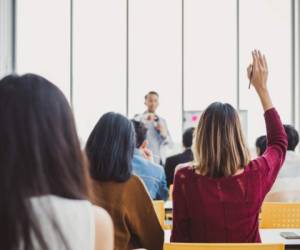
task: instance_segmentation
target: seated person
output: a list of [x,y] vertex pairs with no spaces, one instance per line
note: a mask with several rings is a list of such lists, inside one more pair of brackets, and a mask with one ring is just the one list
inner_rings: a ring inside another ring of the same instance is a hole
[[143,123],[138,121],[132,120],[135,129],[136,137],[136,147],[134,151],[133,162],[132,161],[133,167],[133,173],[140,177],[144,182],[152,199],[155,200],[168,200],[168,189],[166,184],[166,180],[165,173],[163,167],[155,163],[154,163],[151,152],[148,148],[148,143],[146,139],[147,129]]
[[295,152],[295,148],[296,148],[299,142],[299,135],[297,131],[293,126],[289,125],[284,125],[285,131],[288,137],[288,150],[286,154],[286,158],[282,168],[279,173],[278,177],[275,182],[271,190],[266,198],[266,201],[281,202],[300,202],[300,154]]
[[88,138],[86,149],[87,155],[90,162],[90,172],[92,179],[91,185],[94,194],[92,198],[94,203],[105,208],[112,217],[114,225],[114,234],[115,250],[131,250],[137,248],[144,248],[150,250],[162,250],[164,241],[164,232],[161,227],[155,212],[152,201],[140,178],[132,174],[132,161],[135,145],[135,133],[132,123],[125,117],[119,114],[113,113],[107,113],[101,117]]
[[94,206],[88,201],[89,195],[86,178],[87,174],[87,165],[81,149],[71,108],[66,98],[61,91],[52,83],[40,76],[32,74],[27,74],[22,76],[12,75],[7,76],[0,81],[0,188],[1,218],[0,228],[1,234],[0,249],[10,250],[14,249],[47,250],[67,249],[72,250],[84,249],[95,250],[113,250],[113,226],[110,216],[103,209]]
[[230,104],[215,102],[208,106],[202,115],[196,129],[195,138],[193,145],[193,149],[195,160],[190,166],[181,169],[175,174],[173,194],[173,224],[171,236],[171,242],[194,242],[217,243],[248,243],[261,242],[258,223],[259,212],[265,197],[271,188],[285,159],[288,143],[286,134],[279,115],[272,103],[267,86],[268,72],[266,58],[259,52],[253,51],[253,64],[248,67],[248,76],[260,99],[264,112],[268,142],[266,151],[261,157],[251,160],[249,151],[244,138],[238,113]]
[[259,156],[263,155],[264,151],[265,152],[267,145],[267,139],[265,135],[264,135],[262,136],[261,136],[256,139],[256,144],[255,142],[257,156]]
[[183,141],[184,152],[167,158],[166,161],[165,166],[165,170],[167,181],[167,183],[168,187],[173,184],[174,174],[175,169],[177,165],[193,161],[193,154],[191,148],[193,140],[193,138],[194,128],[189,128],[184,132],[183,137]]

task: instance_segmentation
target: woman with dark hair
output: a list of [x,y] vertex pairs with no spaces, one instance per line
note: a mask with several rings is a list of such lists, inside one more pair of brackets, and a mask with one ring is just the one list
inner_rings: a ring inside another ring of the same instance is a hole
[[134,248],[145,248],[149,250],[159,250],[163,248],[164,237],[162,229],[155,213],[151,199],[140,179],[136,176],[132,175],[132,162],[135,145],[135,133],[132,123],[125,117],[119,114],[113,113],[108,113],[102,116],[94,128],[87,141],[86,150],[90,163],[90,172],[93,180],[92,184],[95,198],[94,203],[103,207],[109,212],[113,219],[115,231],[115,250],[130,250]]
[[61,91],[49,81],[37,75],[28,74],[22,76],[10,75],[0,81],[0,218],[0,248],[7,250],[21,249],[28,250],[43,249],[47,250],[66,249],[72,250],[79,249],[111,250],[113,246],[113,232],[111,220],[104,210],[94,207],[87,201],[86,174],[83,155],[81,151],[70,106]]
[[253,51],[253,63],[248,69],[248,76],[258,95],[263,106],[267,132],[267,147],[262,156],[251,161],[249,151],[243,136],[237,111],[229,104],[216,103],[210,104],[201,116],[195,135],[193,147],[195,160],[191,166],[179,170],[175,175],[173,197],[173,224],[171,241],[182,242],[260,242],[259,227],[259,213],[263,201],[273,184],[284,161],[287,149],[287,137],[280,119],[279,115],[273,106],[268,92],[267,81],[268,72],[266,59],[259,52]]
[[266,149],[267,145],[267,137],[264,135],[261,136],[257,138],[255,143],[257,156],[262,156]]

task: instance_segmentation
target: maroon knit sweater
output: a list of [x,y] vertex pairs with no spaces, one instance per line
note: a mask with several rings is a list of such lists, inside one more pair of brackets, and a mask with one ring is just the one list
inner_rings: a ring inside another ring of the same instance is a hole
[[258,218],[262,203],[266,195],[272,186],[284,161],[287,148],[287,137],[276,109],[272,108],[265,112],[265,118],[268,142],[267,148],[263,156],[252,160],[245,168],[244,173],[233,176],[213,179],[197,174],[192,167],[185,168],[178,171],[175,176],[173,196],[173,226],[171,238],[171,242],[194,242],[221,243],[260,242]]

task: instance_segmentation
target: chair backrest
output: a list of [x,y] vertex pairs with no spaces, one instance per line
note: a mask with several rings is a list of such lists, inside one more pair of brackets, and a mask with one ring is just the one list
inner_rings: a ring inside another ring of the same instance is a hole
[[172,200],[173,190],[173,185],[172,183],[169,187],[169,200]]
[[299,191],[285,191],[275,192],[269,193],[266,197],[264,201],[267,202],[300,202],[300,188]]
[[263,228],[300,228],[300,203],[290,203],[264,202],[262,207],[261,216],[260,227]]
[[157,201],[153,201],[153,205],[157,216],[160,223],[163,228],[164,228],[165,214],[164,205],[164,201],[160,200],[155,200]]
[[212,243],[214,244],[208,243],[165,243],[164,246],[164,250],[284,250],[284,245],[282,244],[269,244],[251,243],[253,244],[237,243],[232,244],[224,243],[221,244],[217,243]]

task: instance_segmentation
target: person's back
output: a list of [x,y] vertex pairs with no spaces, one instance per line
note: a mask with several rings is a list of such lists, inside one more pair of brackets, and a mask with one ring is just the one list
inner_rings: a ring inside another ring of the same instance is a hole
[[182,141],[185,149],[182,153],[171,156],[166,159],[165,167],[165,171],[167,180],[167,185],[169,186],[173,184],[174,175],[175,169],[179,164],[187,163],[193,161],[193,153],[191,149],[193,138],[194,128],[189,128],[184,132]]
[[254,61],[251,81],[260,97],[264,109],[268,141],[267,149],[261,157],[250,161],[250,155],[241,131],[241,127],[237,112],[229,104],[213,103],[205,110],[200,119],[195,137],[194,151],[195,163],[188,167],[180,169],[175,175],[173,195],[173,224],[171,241],[180,242],[260,242],[259,229],[259,213],[263,201],[273,184],[284,161],[287,148],[287,137],[279,116],[272,104],[266,85],[267,75],[267,69],[266,60],[258,52],[253,52]]
[[35,250],[78,249],[113,250],[113,232],[111,219],[104,210],[93,206],[87,201],[89,193],[87,188],[84,155],[80,147],[72,112],[67,100],[59,89],[47,80],[39,76],[31,74],[21,76],[11,75],[4,78],[0,81],[0,200],[1,207],[0,212],[0,229],[1,233],[0,242],[0,248],[7,250]]
[[94,203],[106,209],[111,215],[114,221],[115,235],[115,250],[129,250],[142,247],[151,250],[160,249],[163,243],[163,232],[159,224],[157,217],[153,208],[152,202],[141,180],[136,176],[132,176],[128,181],[119,183],[113,182],[101,182],[93,181],[93,188],[95,195]]
[[150,197],[144,185],[140,179],[132,174],[132,161],[136,138],[135,132],[132,124],[127,118],[122,115],[114,113],[105,113],[99,120],[95,126],[88,139],[86,146],[87,155],[90,162],[90,172],[92,179],[92,187],[94,195],[93,202],[107,209],[113,220],[115,228],[115,250],[130,250],[133,248],[144,248],[150,250],[161,250],[163,247],[164,234],[157,217]]
[[145,125],[140,121],[132,120],[133,125],[135,129],[136,137],[136,147],[134,153],[132,164],[133,168],[133,173],[138,176],[142,179],[152,199],[157,200],[168,200],[168,190],[166,182],[166,178],[164,170],[162,166],[154,162],[153,158],[152,153],[148,148],[148,142],[146,139],[147,133],[147,129]]
[[[265,172],[260,171],[261,165],[257,162],[253,162],[245,168],[244,172],[236,176],[219,178],[215,179],[197,174],[192,166],[181,169],[176,173],[177,183],[175,180],[174,191],[174,195],[178,197],[178,188],[185,190],[179,196],[185,199],[186,210],[184,214],[189,213],[189,218],[187,224],[189,228],[185,231],[190,235],[179,235],[173,234],[174,241],[201,242],[241,242],[260,242],[260,237],[258,231],[258,217],[264,196],[267,191],[267,187],[263,187],[264,176]],[[180,212],[175,215],[174,220],[182,220]],[[258,193],[263,195],[258,197]]]
[[[35,216],[38,218],[38,224],[41,229],[41,233],[47,237],[48,246],[51,250],[60,249],[66,249],[65,242],[67,245],[68,249],[77,250],[83,250],[81,249],[91,250],[95,250],[95,214],[93,205],[89,202],[84,200],[77,200],[62,198],[58,196],[50,195],[45,195],[47,196],[34,197],[30,199]],[[35,249],[40,249],[39,243],[35,239]],[[57,233],[57,227],[60,229],[63,240],[61,238]]]
[[288,137],[288,152],[287,150],[285,161],[271,190],[267,196],[267,201],[278,202],[300,202],[300,154],[295,151],[299,141],[299,137],[298,133],[294,127],[290,125],[284,125],[284,127]]
[[166,184],[166,180],[165,173],[163,167],[148,160],[144,159],[140,152],[136,151],[134,155],[132,165],[133,163],[133,173],[138,176],[142,179],[152,199],[157,200],[167,200],[168,198],[168,189]]

